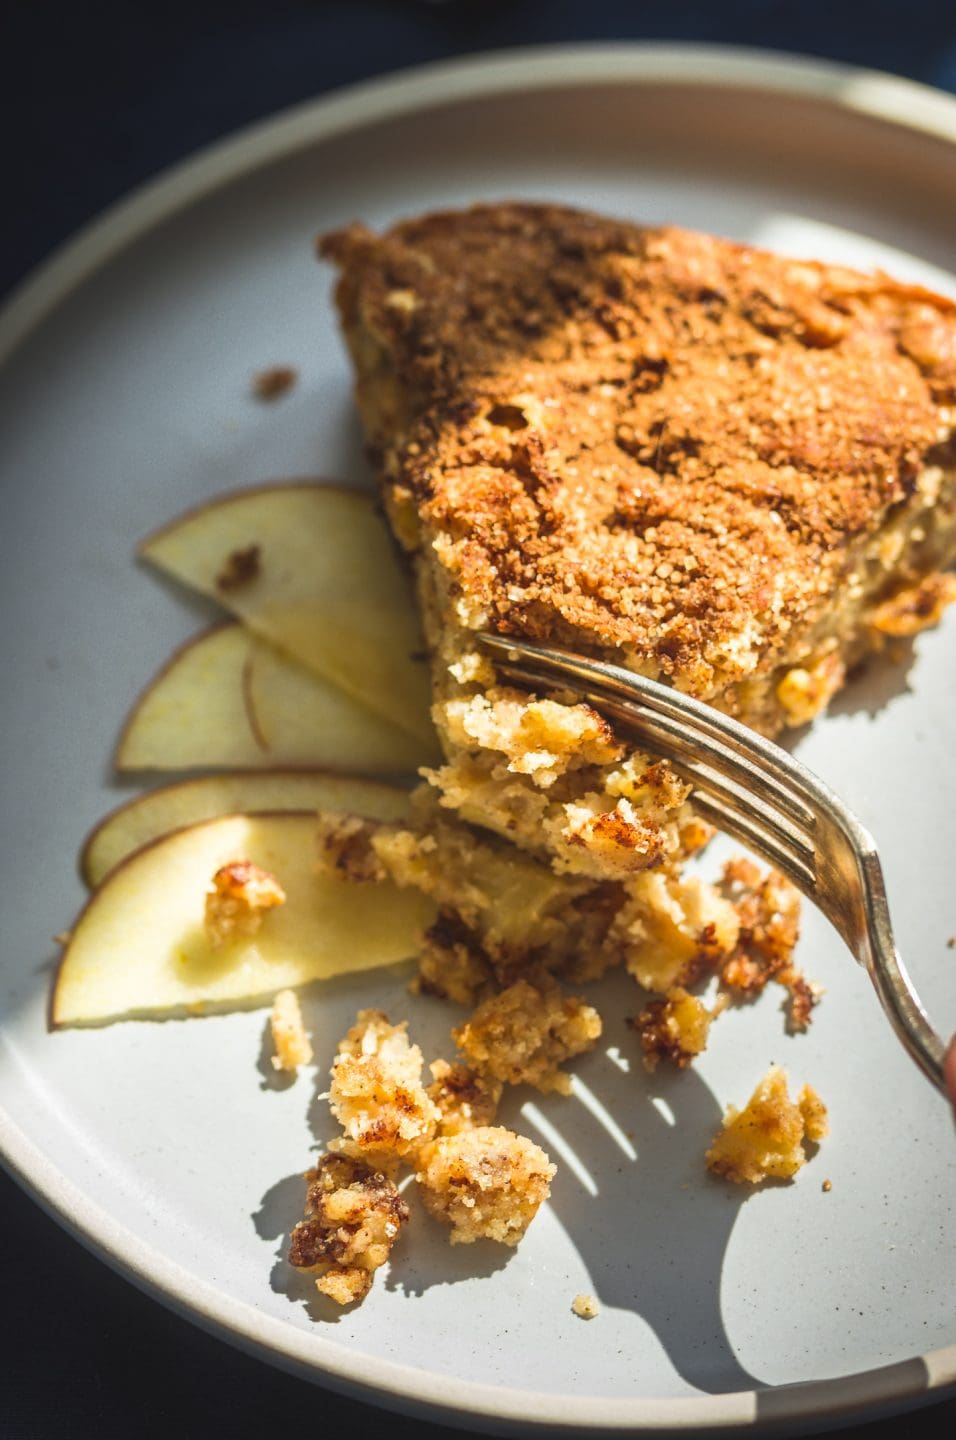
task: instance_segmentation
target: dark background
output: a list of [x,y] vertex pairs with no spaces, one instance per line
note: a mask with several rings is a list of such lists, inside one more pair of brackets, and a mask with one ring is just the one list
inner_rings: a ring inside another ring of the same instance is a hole
[[[0,39],[7,66],[3,85],[4,201],[0,218],[0,291],[5,291],[71,233],[134,186],[203,145],[274,111],[359,79],[429,60],[512,45],[608,39],[665,39],[769,47],[884,69],[956,92],[956,0],[801,0],[669,0],[447,0],[227,0],[25,3],[20,0]],[[318,1389],[239,1354],[164,1310],[93,1259],[0,1174],[0,1438],[58,1440],[231,1436],[351,1433],[400,1440],[436,1440],[464,1432],[389,1415]],[[877,1422],[842,1433],[866,1440],[956,1434],[956,1399],[904,1418]],[[952,191],[940,204],[956,204],[956,172]]]
[[4,220],[0,224],[0,289],[7,286],[100,209],[158,170],[233,129],[338,86],[409,65],[474,51],[523,44],[602,39],[666,39],[769,47],[879,68],[956,91],[956,3],[952,0],[623,0],[448,0],[440,5],[411,0],[89,0],[17,0],[2,49],[6,51]]

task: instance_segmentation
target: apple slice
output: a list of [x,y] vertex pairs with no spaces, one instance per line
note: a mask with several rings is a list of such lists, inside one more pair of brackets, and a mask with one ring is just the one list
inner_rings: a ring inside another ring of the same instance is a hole
[[139,795],[106,816],[88,836],[80,853],[79,868],[89,888],[96,888],[121,861],[144,846],[173,831],[213,817],[241,812],[335,810],[382,820],[402,819],[408,812],[408,791],[396,786],[318,771],[276,769],[267,772],[238,771],[191,778]]
[[385,524],[368,494],[317,482],[298,482],[259,487],[229,494],[187,513],[147,538],[138,553],[184,583],[218,600],[254,631],[375,712],[416,737],[431,742],[430,690],[422,637],[408,579]]
[[240,625],[226,624],[204,632],[177,650],[140,695],[125,723],[116,749],[115,764],[121,770],[158,769],[182,769],[205,765],[238,767],[270,762],[253,728],[243,694],[243,677],[249,654],[249,642]]
[[[271,1001],[278,990],[313,980],[395,963],[414,955],[421,930],[432,922],[435,908],[418,892],[384,882],[361,885],[316,872],[316,815],[291,813],[218,817],[177,831],[137,851],[113,870],[82,912],[65,947],[53,990],[51,1017],[54,1025],[89,1025],[122,1018],[161,1018],[241,1007],[256,1001]],[[286,903],[268,912],[255,936],[235,936],[217,950],[210,946],[203,924],[205,895],[218,868],[242,858],[274,874],[286,893]]]
[[[253,636],[241,624],[230,623],[204,633],[180,649],[141,694],[123,729],[114,761],[120,771],[270,767],[295,764],[378,773],[408,773],[434,757],[435,738],[430,749]],[[272,683],[282,688],[282,703],[269,705],[269,734],[265,735],[250,697],[250,678],[256,661],[268,678],[256,687],[263,698]]]
[[324,763],[342,765],[364,773],[413,772],[421,765],[441,763],[436,732],[432,729],[429,742],[402,731],[343,694],[329,683],[317,680],[311,672],[269,644],[253,643],[245,681],[247,702],[256,720],[257,733],[268,752],[278,758],[314,754],[317,736],[328,737]]

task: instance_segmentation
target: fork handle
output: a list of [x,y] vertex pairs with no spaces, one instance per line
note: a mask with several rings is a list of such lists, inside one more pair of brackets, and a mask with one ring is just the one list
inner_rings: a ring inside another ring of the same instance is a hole
[[956,1100],[947,1082],[946,1065],[946,1044],[930,1022],[893,939],[882,867],[874,848],[860,855],[866,918],[865,944],[859,948],[851,945],[869,975],[885,1012],[897,1035],[912,1058],[938,1090],[956,1104]]

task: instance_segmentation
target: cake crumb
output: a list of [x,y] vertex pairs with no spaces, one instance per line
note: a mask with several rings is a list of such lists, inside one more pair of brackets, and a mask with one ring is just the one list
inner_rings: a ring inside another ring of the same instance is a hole
[[593,1048],[602,1031],[599,1013],[578,997],[565,996],[556,983],[543,979],[539,987],[522,979],[481,1004],[465,1024],[454,1030],[451,1035],[470,1063],[480,1074],[508,1084],[527,1083],[542,1091],[571,1092],[571,1078],[559,1068],[563,1061]]
[[371,1288],[374,1271],[385,1263],[403,1224],[409,1219],[409,1209],[390,1179],[354,1158],[326,1153],[305,1177],[309,1182],[305,1210],[306,1218],[296,1224],[291,1235],[289,1261],[296,1268],[321,1272],[315,1282],[318,1290],[342,1306],[362,1300]]
[[582,1293],[575,1296],[571,1308],[575,1315],[585,1320],[594,1319],[600,1312],[600,1308],[594,1295]]
[[241,588],[258,578],[261,570],[261,548],[259,544],[253,543],[248,546],[231,551],[215,579],[216,589],[228,593]]
[[456,1134],[468,1129],[493,1126],[502,1089],[501,1082],[482,1077],[463,1064],[451,1064],[439,1058],[429,1066],[435,1080],[427,1089],[428,1095],[440,1113],[439,1134],[444,1135]]
[[424,1206],[435,1219],[451,1226],[451,1244],[470,1243],[487,1238],[509,1246],[516,1246],[549,1193],[555,1167],[543,1150],[530,1140],[502,1127],[481,1126],[440,1137],[422,1148],[416,1177]]
[[226,863],[213,875],[212,886],[205,899],[204,927],[211,946],[217,948],[235,937],[251,937],[257,933],[268,910],[286,903],[286,894],[275,877],[246,859],[239,859]]
[[723,1126],[705,1155],[707,1167],[715,1174],[738,1183],[759,1184],[768,1179],[791,1179],[808,1159],[802,1142],[818,1143],[828,1134],[827,1109],[811,1086],[805,1086],[794,1102],[789,1097],[786,1074],[779,1066],[771,1066],[742,1111],[729,1105]]
[[409,1042],[405,1023],[393,1027],[384,1013],[374,1009],[361,1010],[354,1025],[341,1042],[333,1065],[329,1096],[331,1110],[345,1132],[345,1139],[331,1142],[329,1148],[348,1154],[356,1154],[383,1169],[392,1168],[400,1159],[409,1157],[434,1135],[441,1113],[422,1085],[423,1056],[418,1046]]
[[646,1070],[653,1073],[660,1059],[666,1059],[683,1069],[706,1048],[710,1024],[727,1002],[724,996],[719,997],[712,1011],[698,998],[679,986],[668,990],[663,998],[652,1000],[638,1016],[629,1018],[626,1023],[638,1034],[644,1054],[643,1061]]
[[294,367],[286,365],[276,365],[257,372],[253,378],[253,392],[256,398],[263,401],[272,401],[289,392],[294,386],[298,378],[298,372]]
[[822,1182],[822,1189],[824,1193],[829,1193],[832,1189],[832,1181],[828,1178]]
[[822,987],[806,979],[794,963],[794,952],[799,938],[801,902],[799,892],[782,874],[772,869],[762,873],[757,865],[743,857],[735,857],[724,866],[722,889],[734,905],[739,919],[739,937],[734,951],[720,964],[720,978],[723,986],[741,998],[753,998],[772,980],[788,989],[790,998],[788,1029],[797,1033],[805,1031],[811,1022],[812,1012],[822,995]]
[[270,1025],[274,1051],[271,1062],[276,1071],[294,1074],[300,1065],[309,1064],[313,1058],[313,1050],[304,1026],[300,1005],[296,993],[290,989],[284,989],[275,996],[270,1018]]

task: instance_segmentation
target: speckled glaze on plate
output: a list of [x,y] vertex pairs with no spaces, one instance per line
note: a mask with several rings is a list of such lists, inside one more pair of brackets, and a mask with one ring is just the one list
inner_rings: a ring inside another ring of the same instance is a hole
[[[956,1150],[950,1116],[896,1043],[862,974],[818,915],[807,913],[800,957],[828,993],[808,1036],[787,1037],[775,996],[724,1016],[694,1070],[645,1078],[622,1017],[635,1009],[636,991],[618,979],[602,987],[607,1043],[582,1063],[573,1099],[514,1096],[504,1116],[544,1144],[561,1166],[551,1202],[518,1250],[454,1248],[420,1215],[360,1309],[330,1316],[283,1260],[286,1231],[302,1209],[302,1173],[327,1130],[320,1092],[334,1043],[362,1003],[408,1018],[428,1057],[447,1052],[455,1011],[406,995],[404,971],[336,981],[303,997],[322,1067],[280,1090],[260,1061],[264,1013],[48,1035],[45,1020],[54,935],[82,902],[74,857],[88,826],[127,792],[109,776],[108,753],[131,697],[209,612],[133,564],[134,541],[178,511],[224,489],[281,476],[321,474],[367,484],[346,362],[311,236],[357,216],[371,223],[478,198],[555,198],[639,220],[680,222],[797,254],[884,268],[955,294],[956,212],[944,205],[956,164],[956,102],[888,77],[752,53],[651,46],[521,51],[410,72],[306,105],[204,153],[121,204],[41,270],[0,315],[5,553],[0,579],[4,629],[3,892],[0,901],[0,1138],[8,1166],[58,1218],[129,1277],[187,1315],[264,1358],[377,1402],[495,1431],[806,1427],[940,1397],[956,1380]],[[956,615],[899,663],[869,670],[800,744],[800,754],[854,806],[882,845],[900,947],[940,1029],[956,1029],[956,910],[951,859],[956,847]],[[815,1084],[831,1108],[832,1136],[793,1184],[750,1195],[707,1178],[701,1158],[727,1102],[742,1103],[771,1060]],[[250,399],[251,374],[277,362],[298,367],[295,392],[270,407]],[[576,1293],[594,1293],[602,1312],[587,1324],[570,1311]]]

